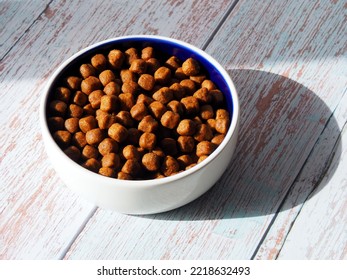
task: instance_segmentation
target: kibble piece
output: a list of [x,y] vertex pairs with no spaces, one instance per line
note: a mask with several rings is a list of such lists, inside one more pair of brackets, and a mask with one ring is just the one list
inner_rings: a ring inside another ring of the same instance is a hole
[[219,145],[221,144],[225,137],[225,135],[223,134],[219,134],[215,136],[211,139],[211,143],[218,145]]
[[183,115],[184,111],[183,105],[178,101],[177,100],[173,100],[171,101],[167,104],[167,108],[172,111],[172,112],[177,113],[181,116]]
[[188,96],[181,99],[181,102],[187,114],[197,114],[199,111],[199,103],[197,99],[195,97],[191,96]]
[[104,70],[105,69],[107,65],[107,61],[106,57],[102,54],[95,54],[91,59],[91,63],[95,69],[96,69],[100,72]]
[[164,104],[158,101],[154,101],[149,105],[149,109],[152,114],[156,119],[160,119],[162,116],[167,110],[167,109]]
[[108,95],[114,95],[118,96],[120,94],[121,90],[121,88],[119,84],[113,81],[112,81],[106,85],[103,90],[104,93]]
[[166,156],[163,161],[161,168],[162,173],[166,176],[170,176],[178,172],[180,167],[179,168],[179,164],[177,160],[171,156]]
[[182,99],[185,95],[185,90],[183,86],[176,82],[177,83],[173,83],[170,87],[171,91],[172,90],[174,98],[177,100],[178,100]]
[[107,167],[101,167],[98,172],[100,174],[104,176],[110,177],[114,178],[116,174],[113,168]]
[[100,111],[97,116],[96,118],[98,125],[100,129],[108,129],[115,121],[115,116],[112,114],[105,112],[101,110],[97,110]]
[[194,135],[194,139],[199,142],[206,140],[208,141],[212,139],[213,137],[213,133],[211,129],[208,125],[204,124],[201,124],[197,125],[196,131]]
[[215,106],[219,106],[223,104],[224,100],[224,98],[223,94],[220,90],[216,89],[212,90],[209,91],[209,92],[212,98],[212,102]]
[[194,76],[190,76],[189,78],[193,81],[198,84],[201,84],[206,78],[206,76],[204,75],[196,75]]
[[124,147],[122,152],[123,156],[126,160],[133,159],[138,160],[140,159],[140,155],[137,149],[134,145],[128,145]]
[[167,155],[176,155],[178,153],[177,144],[176,140],[172,138],[167,137],[167,138],[162,139],[160,142],[160,146],[163,152]]
[[75,104],[70,104],[67,110],[67,114],[69,117],[73,117],[78,118],[82,117],[84,110],[83,108]]
[[214,111],[212,106],[210,105],[204,105],[200,107],[200,114],[201,118],[205,120],[212,119],[214,116]]
[[93,106],[90,103],[86,104],[83,108],[83,113],[84,115],[88,115],[95,116],[96,112],[96,110],[91,107]]
[[75,90],[79,90],[80,88],[82,79],[79,77],[73,76],[69,76],[68,78],[67,76],[66,83],[67,85],[70,89]]
[[181,67],[181,61],[175,56],[171,56],[170,58],[166,60],[165,65],[167,67],[174,71],[178,68]]
[[64,87],[58,87],[55,91],[54,97],[58,100],[62,101],[66,103],[68,103],[71,95],[71,91],[68,88]]
[[133,159],[128,159],[124,164],[121,170],[123,172],[131,175],[132,176],[136,177],[141,171],[141,167],[138,161]]
[[65,102],[58,100],[53,100],[50,104],[49,106],[50,112],[53,116],[59,116],[63,117],[65,114],[67,110],[67,104]]
[[125,93],[129,93],[133,94],[133,95],[137,93],[138,89],[138,84],[136,82],[132,81],[126,81],[128,82],[124,82],[121,88],[121,91]]
[[149,150],[153,150],[156,144],[156,135],[152,133],[148,133],[146,132],[142,134],[139,139],[139,146],[145,149]]
[[207,89],[203,87],[199,89],[192,95],[197,98],[201,105],[202,104],[206,104],[211,102],[212,98],[212,97],[209,93]]
[[122,82],[125,83],[131,81],[135,82],[137,81],[137,77],[136,73],[133,72],[128,69],[124,69],[120,71],[120,77]]
[[131,111],[129,110],[135,105],[135,101],[134,96],[130,93],[123,93],[118,96],[120,102],[121,108],[121,110]]
[[103,86],[105,86],[109,83],[113,81],[115,81],[116,78],[114,74],[111,70],[106,70],[102,71],[99,75],[99,79]]
[[108,60],[113,69],[119,69],[121,68],[125,58],[125,56],[120,50],[114,49],[115,50],[111,50],[108,55]]
[[54,140],[58,143],[59,146],[66,147],[70,144],[71,138],[71,133],[65,130],[57,130],[53,135]]
[[190,153],[194,151],[195,147],[195,142],[193,137],[191,136],[179,136],[177,140],[178,146],[181,152],[184,153]]
[[81,91],[76,91],[73,96],[72,102],[79,106],[83,107],[88,102],[88,98],[86,94],[85,94]]
[[122,172],[118,172],[117,177],[117,179],[124,180],[131,180],[134,178],[129,174],[125,173],[121,171]]
[[119,104],[118,101],[118,97],[114,95],[104,95],[101,97],[100,108],[101,110],[107,112],[113,112],[117,109]]
[[193,161],[192,157],[186,154],[182,155],[177,158],[177,160],[180,166],[180,169],[184,170],[186,167],[193,163]]
[[129,69],[130,70],[140,75],[146,73],[147,67],[146,61],[142,59],[138,58],[140,59],[135,59],[132,61],[130,66]]
[[103,167],[108,167],[116,169],[116,170],[120,168],[121,164],[121,161],[119,155],[115,153],[111,153],[104,155],[101,160],[102,166]]
[[204,156],[200,156],[197,162],[198,163],[200,163],[207,158],[208,158],[208,155],[202,155]]
[[215,129],[218,133],[225,134],[227,133],[230,123],[229,119],[216,119]]
[[126,111],[120,111],[116,116],[115,118],[116,122],[117,122],[126,127],[133,127],[134,123],[134,121],[132,117],[131,116],[130,112]]
[[80,158],[81,154],[80,150],[76,147],[75,146],[71,146],[64,150],[64,152],[65,154],[74,161],[76,161],[77,162]]
[[184,136],[190,136],[194,134],[196,130],[196,126],[195,122],[190,119],[185,119],[181,121],[180,121],[179,125],[178,123],[177,132],[178,134]]
[[187,166],[186,166],[185,170],[188,170],[193,167],[196,166],[196,163],[193,163],[191,164]]
[[229,119],[229,114],[227,110],[223,109],[217,109],[216,112],[216,119],[225,119],[229,120],[230,118]]
[[99,153],[103,156],[110,153],[117,153],[119,148],[117,143],[116,141],[112,139],[107,137],[99,143],[98,148]]
[[165,104],[173,100],[173,93],[171,89],[167,87],[162,87],[153,94],[153,99],[162,103]]
[[48,125],[51,131],[63,130],[64,128],[64,119],[61,117],[52,117],[48,118]]
[[154,58],[150,58],[146,61],[147,65],[147,73],[152,74],[153,74],[159,69],[160,65],[160,63],[158,59]]
[[136,128],[129,128],[128,131],[128,137],[127,139],[130,144],[137,145],[139,144],[139,140],[141,135],[141,132]]
[[101,168],[101,164],[98,160],[94,158],[89,158],[91,159],[86,160],[83,164],[82,166],[93,172],[97,173],[100,168]]
[[95,90],[89,94],[88,99],[90,103],[91,104],[93,109],[97,109],[100,108],[101,100],[101,98],[105,95],[103,91],[101,90]]
[[165,84],[169,81],[171,77],[171,73],[170,69],[164,66],[160,67],[154,72],[154,78],[156,82],[156,83],[164,85]]
[[215,131],[216,124],[216,120],[214,119],[208,119],[206,122],[206,124],[210,127],[212,131]]
[[147,115],[139,122],[138,126],[138,130],[142,131],[143,132],[153,132],[157,130],[159,124],[158,123],[152,116],[148,115]]
[[87,145],[83,148],[82,153],[83,160],[84,158],[85,160],[90,158],[94,158],[97,159],[99,155],[98,149],[92,146],[88,145]]
[[176,128],[180,121],[180,115],[177,113],[170,111],[168,111],[164,113],[160,120],[162,125],[167,128],[172,129]]
[[85,133],[84,133],[80,131],[78,132],[76,132],[72,137],[72,143],[76,146],[81,149],[86,145],[87,145],[86,139],[85,137]]
[[81,118],[79,121],[79,127],[83,133],[86,133],[91,130],[97,127],[97,122],[94,116],[88,116]]
[[128,136],[128,132],[126,128],[120,124],[119,123],[115,123],[111,125],[111,126],[108,130],[108,135],[113,139],[119,143],[121,143],[125,141]]
[[143,94],[139,94],[138,99],[137,97],[136,103],[143,103],[147,106],[149,106],[153,101],[153,100],[150,96]]
[[88,95],[92,92],[94,91],[102,88],[102,85],[100,81],[97,77],[91,76],[89,76],[89,77],[83,80],[82,79],[81,86],[81,91]]
[[138,81],[138,85],[143,89],[147,91],[151,91],[153,88],[155,84],[155,80],[153,76],[149,74],[143,74],[139,77]]
[[66,119],[64,124],[65,128],[65,129],[71,133],[76,133],[79,129],[79,119],[77,118],[68,118],[70,119]]
[[87,63],[88,64],[82,64],[80,67],[80,72],[81,76],[85,79],[89,77],[90,76],[95,76],[96,74],[96,70],[91,64]]
[[188,76],[184,74],[183,69],[182,71],[182,67],[180,67],[176,69],[175,74],[174,76],[176,76],[174,77],[180,80],[183,80],[188,78]]
[[214,83],[210,80],[207,79],[205,80],[201,83],[201,87],[204,87],[208,89],[209,91],[212,90],[216,89],[216,87]]
[[141,53],[141,57],[143,60],[147,60],[154,57],[154,51],[153,47],[149,47],[151,46],[147,47],[144,47],[146,48],[142,49]]
[[199,74],[200,70],[200,66],[198,62],[198,61],[193,58],[189,58],[183,62],[182,65],[182,70],[185,75],[189,76],[193,76]]
[[105,137],[103,132],[100,128],[97,128],[87,131],[86,136],[86,140],[89,145],[96,145],[100,143]]
[[131,108],[130,113],[133,119],[137,120],[138,121],[142,120],[147,114],[147,108],[145,104],[143,103],[137,103]]
[[157,171],[160,167],[160,157],[156,154],[152,152],[148,153],[146,153],[142,158],[142,163],[146,170],[153,172],[153,171]]
[[125,51],[125,53],[126,61],[128,65],[132,65],[130,64],[135,60],[140,58],[138,54],[138,52],[136,48],[130,48]]
[[200,157],[204,155],[210,155],[215,149],[216,145],[208,141],[203,141],[199,143],[198,142],[196,149],[196,154],[199,158]]
[[196,86],[194,82],[192,80],[188,79],[185,79],[180,81],[180,85],[184,88],[186,95],[192,95],[196,90]]

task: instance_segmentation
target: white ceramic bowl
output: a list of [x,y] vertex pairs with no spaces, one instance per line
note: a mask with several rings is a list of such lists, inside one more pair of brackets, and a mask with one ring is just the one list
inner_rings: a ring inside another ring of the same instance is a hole
[[[80,195],[100,207],[128,214],[152,214],[171,210],[189,203],[210,189],[222,175],[231,159],[236,145],[237,139],[239,119],[239,103],[237,93],[233,83],[228,74],[218,62],[205,52],[187,43],[174,39],[158,36],[127,36],[115,38],[97,43],[80,51],[64,62],[54,73],[48,81],[41,100],[40,115],[41,128],[46,150],[55,169],[67,186]],[[228,109],[231,115],[230,127],[224,140],[208,158],[194,167],[178,174],[165,178],[149,180],[120,180],[103,176],[89,171],[66,156],[53,139],[48,127],[46,115],[48,101],[57,80],[68,71],[69,67],[83,58],[97,51],[120,47],[148,44],[165,53],[176,56],[183,60],[189,57],[193,57],[199,61],[208,72],[211,80],[223,91],[226,97]]]

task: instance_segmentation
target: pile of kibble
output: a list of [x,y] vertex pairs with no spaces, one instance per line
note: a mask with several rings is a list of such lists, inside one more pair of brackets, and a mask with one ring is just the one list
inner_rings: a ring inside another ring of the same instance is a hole
[[209,156],[223,140],[230,124],[230,118],[226,106],[224,95],[208,77],[199,62],[192,58],[182,61],[174,56],[159,55],[152,46],[141,48],[131,48],[124,50],[115,49],[102,53],[91,55],[67,75],[60,79],[53,91],[48,106],[47,114],[49,128],[56,142],[70,158],[90,170],[105,176],[121,179],[150,179],[166,177],[188,169],[199,163]]

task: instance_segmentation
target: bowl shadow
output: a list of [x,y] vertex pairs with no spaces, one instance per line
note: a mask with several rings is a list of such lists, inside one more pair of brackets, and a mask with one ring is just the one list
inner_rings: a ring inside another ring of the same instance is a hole
[[[163,213],[141,216],[141,218],[167,220],[209,220],[239,218],[273,214],[302,204],[319,184],[322,177],[329,168],[332,156],[340,158],[341,152],[341,146],[337,140],[340,133],[339,127],[333,113],[324,102],[316,94],[306,87],[286,77],[268,72],[245,69],[236,69],[228,71],[234,82],[240,98],[240,128],[238,144],[230,163],[220,180],[206,193],[194,201],[177,209]],[[295,192],[295,199],[289,203],[284,203],[291,190]],[[325,129],[329,130],[329,142],[323,133]],[[299,189],[295,188],[298,179],[303,186]]]

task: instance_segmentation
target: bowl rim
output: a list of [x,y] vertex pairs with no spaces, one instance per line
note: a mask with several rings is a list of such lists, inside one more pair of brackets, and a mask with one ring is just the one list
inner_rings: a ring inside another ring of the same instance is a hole
[[[189,43],[176,39],[168,37],[155,35],[125,35],[111,38],[94,43],[80,50],[61,63],[55,71],[51,75],[44,88],[40,102],[40,117],[41,133],[44,134],[44,141],[50,141],[54,143],[53,147],[55,151],[60,154],[79,169],[88,176],[96,177],[95,179],[108,184],[114,183],[114,185],[127,183],[127,188],[150,188],[156,186],[174,182],[191,175],[203,169],[213,161],[224,149],[227,143],[231,141],[233,137],[237,137],[237,128],[239,120],[239,100],[237,91],[233,82],[230,76],[220,63],[210,55],[201,49]],[[230,89],[231,101],[233,107],[230,125],[227,133],[221,144],[203,161],[189,169],[168,177],[142,180],[124,180],[108,177],[91,171],[82,166],[71,159],[67,156],[54,140],[52,135],[49,130],[46,115],[46,111],[49,94],[54,83],[64,69],[73,61],[86,53],[103,45],[107,44],[116,43],[121,40],[134,40],[132,39],[157,40],[166,43],[173,43],[179,46],[181,45],[209,61],[217,70],[222,76],[225,82]]]

